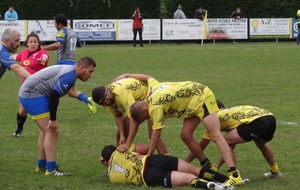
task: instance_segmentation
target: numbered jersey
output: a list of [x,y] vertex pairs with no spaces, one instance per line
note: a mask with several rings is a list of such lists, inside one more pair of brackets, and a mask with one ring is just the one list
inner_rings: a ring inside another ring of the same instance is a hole
[[57,62],[62,61],[75,61],[76,53],[77,34],[76,33],[72,28],[68,27],[64,27],[59,31],[58,32],[56,36],[56,42],[59,42],[63,45],[57,50],[56,55],[57,53]]

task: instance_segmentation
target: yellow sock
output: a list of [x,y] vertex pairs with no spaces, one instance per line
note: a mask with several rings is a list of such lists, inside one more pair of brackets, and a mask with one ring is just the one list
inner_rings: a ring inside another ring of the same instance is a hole
[[270,166],[270,169],[272,173],[278,173],[279,171],[278,165],[275,163],[274,165]]

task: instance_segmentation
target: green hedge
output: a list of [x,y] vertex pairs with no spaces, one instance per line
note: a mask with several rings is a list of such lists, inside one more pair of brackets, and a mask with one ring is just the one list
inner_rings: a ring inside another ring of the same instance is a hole
[[33,0],[27,0],[23,1],[17,0],[12,0],[8,1],[0,1],[0,13],[4,18],[4,14],[8,9],[8,5],[13,5],[19,15],[19,19],[23,20],[28,19],[51,19],[57,14],[62,13],[66,14],[69,19],[125,19],[130,18],[135,7],[138,6],[143,14],[144,18],[173,18],[173,15],[178,5],[179,4],[183,5],[185,14],[188,18],[192,18],[195,11],[199,6],[203,6],[208,10],[209,18],[220,18],[229,17],[236,7],[240,6],[244,14],[249,18],[269,18],[286,18],[295,16],[297,10],[300,9],[300,1],[298,0],[246,0],[214,0],[210,1],[198,0],[129,0],[66,0],[62,1],[54,0],[49,1]]

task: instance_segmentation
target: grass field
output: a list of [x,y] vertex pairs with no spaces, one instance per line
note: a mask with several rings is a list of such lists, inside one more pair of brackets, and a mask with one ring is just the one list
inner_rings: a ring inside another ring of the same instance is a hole
[[[235,189],[248,190],[263,190],[270,189],[275,190],[300,189],[298,172],[300,167],[298,160],[300,156],[299,130],[300,124],[300,97],[299,79],[300,73],[299,53],[300,49],[292,42],[273,43],[269,43],[206,44],[202,47],[198,44],[185,44],[181,45],[169,44],[157,44],[147,45],[143,48],[138,47],[134,48],[130,45],[123,44],[86,46],[78,50],[78,58],[85,56],[91,56],[97,61],[96,71],[87,83],[78,82],[75,87],[90,96],[92,88],[100,84],[108,84],[117,76],[125,72],[136,73],[144,73],[153,76],[161,81],[183,81],[190,80],[200,82],[209,86],[215,94],[216,98],[222,101],[228,107],[245,104],[255,105],[267,109],[276,115],[278,124],[274,139],[270,143],[284,178],[279,180],[264,179],[263,173],[268,171],[268,165],[253,142],[236,146],[236,155],[240,170],[243,176],[248,178],[253,182]],[[113,117],[103,107],[98,107],[98,111],[94,116],[90,113],[87,106],[77,100],[66,97],[61,98],[58,113],[60,133],[58,141],[57,160],[62,169],[75,175],[70,177],[46,177],[41,174],[33,173],[37,163],[37,144],[38,126],[29,118],[26,123],[24,131],[21,138],[13,138],[12,135],[16,127],[16,115],[18,108],[17,94],[22,80],[9,70],[0,81],[0,189],[6,190],[25,189],[121,189],[141,189],[141,187],[114,184],[110,184],[105,174],[106,168],[100,165],[98,159],[103,145],[114,144],[116,128]],[[182,119],[167,119],[167,127],[162,131],[162,136],[168,147],[170,154],[183,158],[188,154],[188,150],[179,137]],[[149,143],[145,123],[140,128],[135,143]],[[212,161],[216,160],[219,155],[215,145],[211,144],[205,152]],[[195,134],[196,138],[200,139],[205,128],[200,124]],[[56,58],[54,52],[50,52],[52,66]],[[220,171],[226,175],[226,169],[223,165]],[[196,160],[192,164],[199,165]],[[181,189],[191,189],[186,187]]]

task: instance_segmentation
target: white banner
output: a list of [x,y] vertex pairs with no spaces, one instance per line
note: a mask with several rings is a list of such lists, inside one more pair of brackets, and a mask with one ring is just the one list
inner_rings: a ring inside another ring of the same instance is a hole
[[0,20],[0,35],[1,37],[3,33],[7,28],[11,28],[18,31],[21,35],[21,41],[25,41],[25,40],[27,36],[26,24],[27,20],[23,20],[11,21]]
[[248,27],[248,22],[247,18],[238,19],[230,18],[217,18],[215,19],[208,19],[207,24],[207,28],[206,39],[247,39],[248,35],[247,29]]
[[110,41],[115,41],[116,39],[116,20],[73,20],[73,29],[77,32],[78,36],[81,41],[101,41],[105,40]]
[[198,19],[163,19],[162,22],[162,39],[165,40],[182,40],[180,39],[187,40],[196,40],[203,39],[204,31],[204,22]]
[[32,32],[36,33],[39,37],[41,41],[56,41],[56,38],[57,30],[54,25],[54,20],[29,20],[28,23],[28,34],[30,34]]
[[251,18],[249,22],[250,22],[250,38],[271,38],[269,37],[278,38],[288,38],[289,36],[290,30],[289,26],[290,19],[286,18],[275,18],[277,19],[271,18],[260,19],[258,18]]
[[[160,25],[160,19],[143,19],[143,32],[142,34],[143,40],[160,40],[160,32],[161,34]],[[117,40],[120,40],[129,41],[133,40],[133,32],[132,30],[133,20],[127,19],[125,20],[117,20],[118,25],[117,34]],[[139,40],[139,35],[137,35],[137,40]]]

